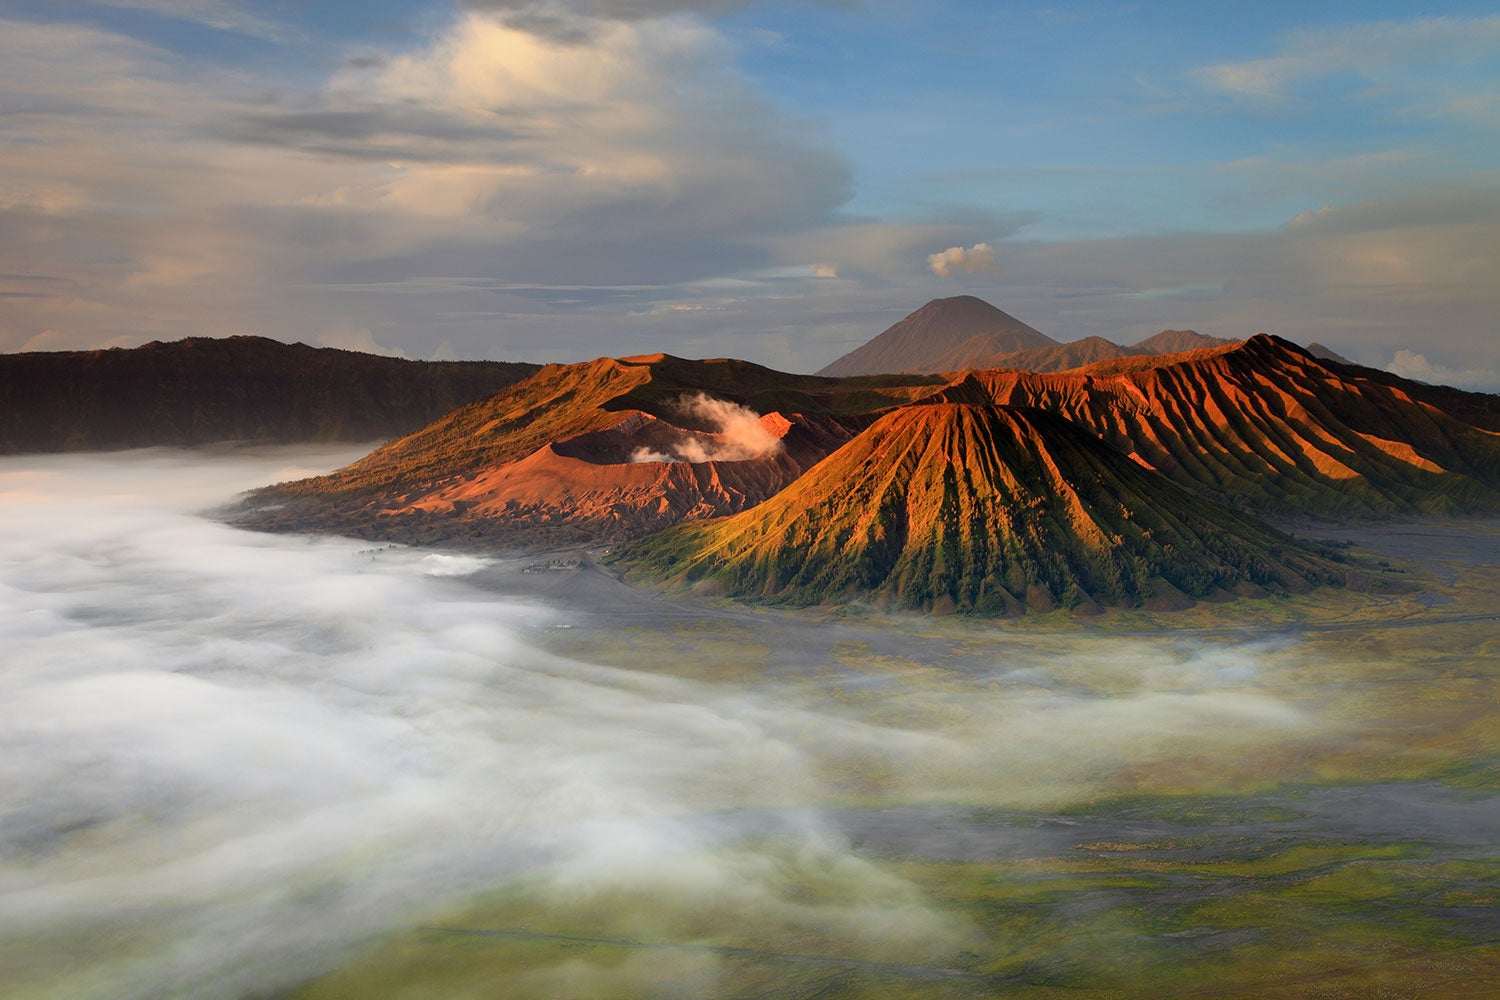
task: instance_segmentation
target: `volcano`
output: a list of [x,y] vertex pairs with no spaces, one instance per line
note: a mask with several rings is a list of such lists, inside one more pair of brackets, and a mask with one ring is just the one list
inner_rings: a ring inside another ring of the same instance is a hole
[[966,373],[932,397],[937,400],[1037,407],[1061,415],[1148,467],[1210,497],[1271,517],[1345,519],[1417,514],[1475,513],[1500,510],[1500,435],[1452,415],[1469,409],[1482,414],[1489,395],[1446,390],[1441,396],[1416,383],[1320,360],[1289,341],[1263,334],[1241,344],[1161,357],[1130,357],[1053,375],[998,370]]
[[1120,357],[1059,374],[1001,370],[838,378],[786,374],[734,359],[692,361],[660,354],[547,367],[522,383],[469,405],[331,475],[261,490],[235,516],[248,527],[325,531],[410,542],[480,543],[531,551],[569,545],[620,544],[630,571],[743,597],[807,604],[872,598],[893,607],[992,614],[1057,607],[1168,606],[1244,593],[1291,592],[1349,577],[1331,553],[1301,545],[1256,518],[1295,522],[1500,511],[1500,434],[1491,429],[1496,397],[1420,385],[1392,375],[1320,360],[1288,341],[1262,334],[1248,341],[1171,355]]
[[1020,351],[1055,346],[1058,342],[983,300],[968,295],[932,300],[860,347],[819,370],[819,375],[840,377],[871,374],[952,371],[973,367],[971,359],[1009,354]]
[[862,596],[897,609],[988,614],[1145,603],[1175,607],[1196,599],[1271,590],[1298,591],[1342,580],[1341,571],[1323,555],[1241,513],[1210,503],[1144,467],[1064,419],[1039,410],[1002,406],[940,403],[908,406],[887,414],[771,500],[733,517],[675,528],[624,548],[616,557],[642,574],[695,585],[732,596],[794,604],[838,603]]
[[929,394],[945,383],[931,376],[842,380],[792,375],[729,359],[692,361],[659,354],[546,367],[529,380],[465,407],[331,475],[263,489],[234,517],[239,524],[266,529],[324,530],[411,542],[480,541],[530,548],[623,540],[678,522],[742,511],[774,495],[870,423],[875,413]]

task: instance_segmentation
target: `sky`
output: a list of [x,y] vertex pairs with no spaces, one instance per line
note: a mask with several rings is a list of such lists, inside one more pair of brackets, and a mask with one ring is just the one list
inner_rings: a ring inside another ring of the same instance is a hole
[[572,361],[661,350],[687,357],[736,356],[794,372],[818,369],[936,296],[977,294],[1061,341],[1098,334],[1125,344],[1170,327],[1235,338],[1268,331],[1424,380],[1500,391],[1500,13],[1487,3],[1000,3],[975,0],[545,0],[0,0],[0,351],[65,350],[240,333],[423,358]]

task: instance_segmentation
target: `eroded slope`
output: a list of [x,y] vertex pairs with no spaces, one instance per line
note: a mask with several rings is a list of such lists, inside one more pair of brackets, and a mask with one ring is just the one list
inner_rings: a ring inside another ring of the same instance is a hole
[[1150,602],[1170,604],[1268,587],[1289,592],[1341,581],[1344,575],[1325,557],[1243,514],[1212,504],[1138,464],[1064,419],[1044,412],[983,404],[939,404],[907,406],[886,415],[779,495],[750,512],[711,522],[681,526],[624,548],[617,557],[643,574],[702,586],[732,596],[803,604],[844,601],[865,595],[898,608],[990,614]]

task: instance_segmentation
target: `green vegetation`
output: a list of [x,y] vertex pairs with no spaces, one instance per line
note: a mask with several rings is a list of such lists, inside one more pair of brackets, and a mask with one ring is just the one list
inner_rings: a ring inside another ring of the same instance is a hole
[[770,899],[729,898],[715,904],[659,886],[563,890],[541,879],[525,880],[393,939],[367,957],[295,994],[296,1000],[371,997],[534,997],[616,998],[678,996],[936,997],[1102,995],[1127,998],[1214,996],[1322,995],[1355,996],[1378,987],[1414,997],[1446,981],[1445,996],[1480,996],[1480,985],[1500,970],[1500,951],[1475,913],[1500,901],[1500,864],[1493,859],[1436,862],[1420,844],[1369,846],[1323,843],[1299,845],[1243,858],[1175,859],[1182,847],[1149,845],[1140,850],[1076,848],[1066,856],[1014,863],[884,862],[883,870],[920,895],[883,902],[910,909],[905,933],[888,938],[878,924],[838,923],[852,899],[874,902],[837,873],[811,871],[792,854],[782,854],[790,880]]
[[[1384,557],[1429,584],[1423,594],[1337,594],[1265,604],[1310,626],[1305,632],[1271,629],[1230,640],[1244,605],[1203,605],[1191,612],[1201,632],[1131,633],[1151,626],[1152,612],[1131,612],[1058,632],[1040,617],[1004,624],[728,609],[691,622],[642,624],[622,633],[560,633],[558,652],[759,691],[776,650],[797,650],[813,709],[942,739],[919,750],[825,761],[832,797],[807,805],[840,810],[851,846],[800,833],[747,835],[741,840],[596,868],[588,879],[544,868],[480,891],[292,994],[295,1000],[346,998],[828,998],[1246,998],[1489,997],[1500,978],[1500,861],[1482,820],[1452,838],[1427,817],[1500,795],[1500,637],[1494,629],[1500,562],[1487,557],[1495,527],[1475,524],[1466,532],[1424,524],[1408,529],[1427,557],[1401,557],[1401,532],[1383,533]],[[1190,697],[1273,699],[1295,722],[1240,739],[1232,726],[1192,729]],[[1177,693],[1133,735],[1122,730]],[[1085,715],[1047,715],[1069,698]],[[1433,604],[1467,621],[1433,621]],[[822,744],[812,730],[803,749],[813,759]],[[1378,832],[1359,837],[1360,815]],[[1019,682],[992,675],[1021,668]],[[780,789],[754,790],[779,803]]]

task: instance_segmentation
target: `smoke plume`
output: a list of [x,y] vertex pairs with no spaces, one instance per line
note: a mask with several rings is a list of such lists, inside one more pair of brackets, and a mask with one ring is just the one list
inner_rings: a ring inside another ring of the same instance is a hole
[[636,449],[631,456],[631,462],[678,462],[699,463],[713,461],[727,462],[752,460],[774,454],[782,449],[782,441],[766,427],[760,414],[740,404],[710,397],[701,392],[679,401],[678,410],[691,419],[715,429],[707,433],[688,431],[672,444],[670,452],[643,446]]

